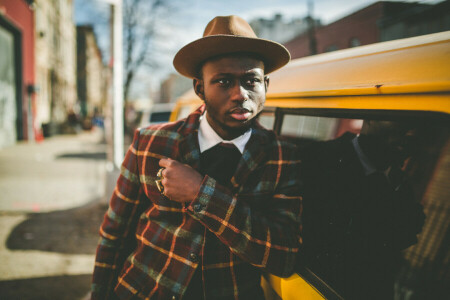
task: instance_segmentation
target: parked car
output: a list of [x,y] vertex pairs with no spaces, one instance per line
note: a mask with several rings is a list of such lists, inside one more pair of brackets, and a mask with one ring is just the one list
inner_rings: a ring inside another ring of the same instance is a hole
[[175,106],[175,103],[155,103],[150,108],[139,113],[140,115],[139,127],[145,127],[154,124],[169,122],[171,114]]

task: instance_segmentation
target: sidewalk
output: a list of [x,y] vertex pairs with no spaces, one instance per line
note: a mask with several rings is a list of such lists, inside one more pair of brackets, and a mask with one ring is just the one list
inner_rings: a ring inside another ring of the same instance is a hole
[[100,143],[100,135],[93,133],[84,133],[77,135],[57,136],[46,140],[41,143],[30,144],[22,142],[10,147],[0,150],[0,188],[2,192],[0,196],[0,211],[7,211],[38,212],[69,208],[82,205],[102,196],[104,192],[105,162],[105,154],[106,146]]
[[99,227],[107,207],[101,200],[104,196],[105,185],[106,145],[100,143],[100,136],[95,133],[83,133],[78,135],[60,136],[50,138],[41,143],[34,144],[20,143],[0,151],[0,299],[29,299],[34,300],[57,299],[78,300],[83,298],[89,291]]

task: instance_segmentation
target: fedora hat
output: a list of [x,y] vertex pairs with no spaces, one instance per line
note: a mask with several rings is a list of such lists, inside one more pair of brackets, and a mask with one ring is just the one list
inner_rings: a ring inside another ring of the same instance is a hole
[[252,53],[264,61],[265,69],[265,75],[280,68],[289,62],[290,58],[290,52],[282,45],[273,41],[258,38],[248,23],[243,19],[237,16],[218,16],[209,22],[204,31],[203,37],[192,42],[181,48],[175,56],[173,62],[175,69],[181,74],[188,77],[193,78],[197,77],[198,67],[207,60],[216,56],[240,52],[247,53]]

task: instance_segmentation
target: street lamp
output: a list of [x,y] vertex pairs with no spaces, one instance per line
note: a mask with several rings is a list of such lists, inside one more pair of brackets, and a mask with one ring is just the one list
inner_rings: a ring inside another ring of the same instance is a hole
[[113,147],[112,151],[113,155],[113,161],[114,170],[119,170],[124,157],[124,140],[123,107],[124,103],[123,94],[123,53],[122,37],[123,33],[122,8],[122,0],[100,0],[109,3],[111,6],[111,52],[113,72],[112,102],[113,110]]
[[[107,203],[108,198],[113,192],[117,178],[120,173],[120,168],[124,155],[124,137],[123,114],[123,105],[124,101],[123,96],[123,57],[122,53],[123,49],[122,40],[123,31],[122,18],[122,0],[100,0],[110,4],[111,14],[110,30],[111,32],[111,59],[113,71],[113,80],[111,96],[112,98],[112,126],[108,127],[112,129],[112,143],[108,142],[108,146],[113,148],[108,150],[110,154],[112,151],[112,161],[108,160],[107,168],[104,199]],[[107,132],[108,137],[110,136]]]

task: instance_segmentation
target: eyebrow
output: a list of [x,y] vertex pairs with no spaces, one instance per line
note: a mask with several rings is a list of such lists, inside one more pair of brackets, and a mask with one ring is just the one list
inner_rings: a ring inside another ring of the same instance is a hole
[[[249,70],[242,74],[242,76],[247,76],[252,75],[263,76],[265,75],[261,74],[255,70]],[[225,76],[235,77],[235,75],[234,73],[230,73],[224,72],[222,73],[218,73],[213,75],[212,78],[220,77]]]

